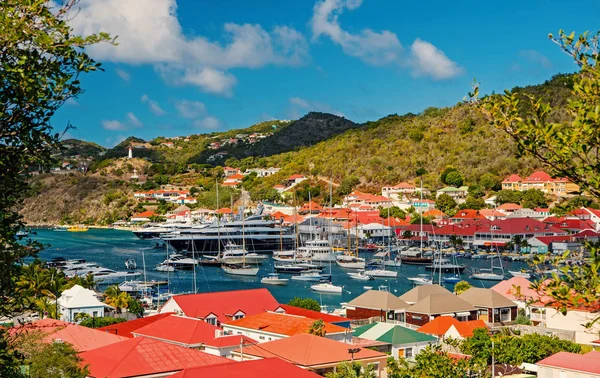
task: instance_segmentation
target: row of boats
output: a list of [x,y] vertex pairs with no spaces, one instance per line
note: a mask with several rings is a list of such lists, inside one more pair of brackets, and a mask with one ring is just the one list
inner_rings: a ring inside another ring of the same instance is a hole
[[47,266],[56,268],[62,271],[67,278],[72,278],[77,276],[82,277],[89,275],[91,275],[96,283],[103,284],[112,284],[121,282],[125,280],[132,280],[139,277],[142,273],[138,271],[117,271],[103,267],[93,262],[88,262],[83,259],[77,259],[67,260],[63,258],[54,258],[46,263]]

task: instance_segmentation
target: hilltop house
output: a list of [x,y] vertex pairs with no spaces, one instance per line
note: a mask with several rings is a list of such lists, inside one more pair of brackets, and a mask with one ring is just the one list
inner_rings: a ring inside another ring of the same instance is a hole
[[462,186],[458,188],[449,186],[450,187],[445,187],[436,191],[436,197],[438,197],[442,194],[446,194],[453,198],[459,204],[464,202],[468,194],[468,187],[466,186]]
[[354,332],[355,337],[388,343],[391,345],[391,356],[395,357],[412,358],[419,354],[425,348],[430,345],[437,345],[439,338],[404,327],[388,323],[380,323],[376,322],[356,328]]
[[86,289],[79,285],[75,285],[71,288],[63,291],[58,300],[59,311],[61,315],[61,320],[68,322],[76,322],[77,314],[84,313],[92,317],[103,317],[105,308],[113,308],[100,301],[99,301],[94,291]]
[[544,171],[536,171],[526,178],[524,179],[517,175],[513,174],[506,178],[502,183],[502,190],[510,190],[525,191],[531,189],[538,189],[545,193],[560,196],[564,196],[570,193],[579,192],[580,188],[575,184],[566,178],[553,178]]
[[226,167],[223,168],[223,170],[225,178],[227,178],[234,175],[241,175],[242,171],[238,168],[234,168],[226,166]]

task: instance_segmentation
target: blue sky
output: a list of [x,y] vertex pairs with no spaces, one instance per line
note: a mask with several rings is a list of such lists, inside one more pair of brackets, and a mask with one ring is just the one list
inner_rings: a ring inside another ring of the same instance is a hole
[[57,130],[70,121],[78,128],[68,135],[111,147],[130,134],[148,139],[161,135],[173,136],[240,128],[268,119],[296,119],[311,110],[335,113],[357,122],[377,119],[391,113],[419,112],[430,106],[449,106],[461,100],[469,90],[474,77],[481,82],[483,92],[500,91],[514,86],[539,83],[559,72],[572,72],[576,67],[547,37],[549,32],[598,30],[597,17],[600,12],[600,1],[580,1],[578,7],[586,12],[571,11],[564,1],[542,0],[488,2],[474,1],[295,0],[212,0],[82,0],[72,26],[78,33],[87,34],[102,30],[118,36],[119,46],[101,45],[90,48],[89,53],[103,64],[105,72],[88,74],[81,80],[86,92],[60,110],[53,121]]

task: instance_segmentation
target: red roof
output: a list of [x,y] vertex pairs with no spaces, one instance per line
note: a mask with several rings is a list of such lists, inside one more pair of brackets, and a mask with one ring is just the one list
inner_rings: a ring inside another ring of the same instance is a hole
[[460,210],[451,218],[454,219],[479,219],[484,218],[484,216],[480,214],[478,210],[466,209],[462,210]]
[[232,175],[226,178],[229,179],[243,179],[244,177],[244,175],[240,174],[236,174]]
[[156,213],[152,211],[145,211],[140,213],[139,213],[132,216],[132,218],[149,218],[155,215],[156,215]]
[[511,211],[522,209],[522,206],[519,205],[514,203],[505,203],[497,207],[498,210]]
[[219,322],[227,322],[237,311],[242,311],[246,316],[273,310],[280,306],[277,301],[266,288],[255,289],[228,291],[195,294],[179,295],[173,296],[169,301],[174,300],[182,310],[185,315],[190,317],[203,318],[212,313],[216,315]]
[[487,218],[488,217],[506,217],[506,214],[503,213],[494,209],[481,209],[480,211],[479,209],[480,214]]
[[445,213],[440,210],[436,209],[432,209],[423,213],[423,216],[430,217],[445,217],[446,215]]
[[271,214],[270,216],[274,219],[280,220],[279,219],[287,217],[288,215],[280,211],[278,211],[276,212]]
[[186,368],[226,363],[231,363],[231,360],[192,349],[143,337],[135,337],[118,343],[81,353],[82,364],[88,365],[89,376],[103,378],[131,377],[179,371]]
[[169,316],[174,313],[166,313],[158,314],[151,316],[145,317],[125,322],[98,328],[98,330],[114,334],[128,338],[134,338],[132,332],[140,328],[153,323],[165,317]]
[[313,211],[311,212],[319,211],[323,210],[323,207],[313,201],[305,203],[299,208],[298,212],[304,212]]
[[11,332],[17,334],[23,332],[40,332],[46,335],[43,339],[46,342],[52,342],[56,340],[61,340],[72,345],[74,349],[79,352],[83,352],[117,343],[127,339],[124,337],[94,329],[47,318],[23,325],[11,328]]
[[600,233],[596,232],[592,230],[587,229],[572,235],[570,235],[574,238],[581,238],[596,237],[594,238],[600,237]]
[[[531,289],[531,282],[524,277],[516,276],[507,280],[503,280],[490,288],[509,299],[515,301],[519,301],[526,302],[530,301],[546,303],[551,299],[546,296],[540,296],[535,290]],[[520,293],[519,297],[517,291],[517,289]]]
[[[267,342],[254,346],[244,346],[243,351],[244,355],[248,355],[263,358],[277,357],[294,364],[301,366],[311,366],[327,364],[335,364],[349,360],[348,350],[352,345],[309,334],[301,334],[295,336]],[[386,359],[388,355],[362,347],[359,352],[354,353],[354,360],[357,361],[365,359],[376,358]]]
[[233,211],[229,208],[221,208],[216,211],[217,214],[231,214],[232,212]]
[[300,174],[295,174],[291,176],[287,179],[289,180],[293,180],[305,178],[305,176]]
[[210,341],[205,342],[205,344],[214,347],[218,348],[238,346],[242,343],[247,344],[254,344],[259,343],[253,339],[246,336],[240,335],[230,335],[228,336],[224,336],[216,338]]
[[438,316],[421,327],[416,330],[419,332],[429,334],[441,337],[453,326],[455,327],[459,334],[463,337],[468,337],[473,335],[473,330],[479,328],[487,328],[486,324],[481,320],[466,321],[462,322],[453,317],[445,316]]
[[522,181],[522,178],[519,176],[515,174],[513,174],[509,176],[501,183],[516,183]]
[[170,341],[182,344],[186,346],[201,344],[214,339],[217,335],[219,328],[202,320],[193,318],[172,315],[152,323],[133,332],[137,336],[144,336],[165,341]]
[[557,368],[579,372],[583,372],[591,374],[600,374],[600,352],[596,351],[592,351],[585,354],[580,354],[565,352],[559,352],[538,362],[537,365]]
[[549,245],[552,243],[568,242],[572,239],[570,235],[563,235],[561,236],[538,236],[535,238],[544,244]]
[[560,229],[551,226],[543,222],[529,218],[512,218],[508,219],[498,219],[491,222],[495,234],[508,234],[512,235],[519,234],[539,234],[543,233],[566,234],[566,232]]
[[[309,332],[310,329],[315,320],[307,317],[271,312],[263,312],[224,323],[230,327],[236,327],[248,329],[258,330],[280,335],[292,336]],[[324,329],[327,334],[345,333],[349,330],[343,327],[325,322]]]
[[286,314],[301,316],[312,319],[316,320],[320,319],[328,323],[332,323],[349,322],[350,319],[320,312],[306,309],[288,305],[281,304],[280,307],[284,310]]
[[536,171],[522,181],[525,182],[530,182],[528,183],[535,182],[547,182],[554,181],[550,175],[543,171]]
[[314,373],[277,358],[267,358],[265,359],[244,361],[242,362],[208,366],[186,369],[169,377],[174,378],[189,378],[208,377],[231,378],[237,378],[241,377],[248,378],[319,378],[320,376]]

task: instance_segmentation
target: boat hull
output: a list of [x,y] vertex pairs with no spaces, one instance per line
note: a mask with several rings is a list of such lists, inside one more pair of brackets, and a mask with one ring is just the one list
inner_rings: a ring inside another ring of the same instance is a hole
[[231,266],[224,265],[222,268],[227,274],[241,276],[256,276],[258,273],[259,269],[257,266],[256,268],[252,267],[239,267]]
[[341,294],[342,292],[342,287],[333,285],[323,285],[317,284],[311,286],[311,290],[322,293]]
[[265,279],[264,277],[261,281],[262,284],[275,285],[283,286],[288,284],[289,280],[290,279],[279,278],[275,279],[266,277]]
[[432,264],[433,262],[433,258],[423,257],[401,257],[400,259],[402,263],[402,264],[411,265],[425,265]]
[[473,279],[491,281],[500,281],[504,280],[504,276],[495,274],[474,274],[470,277]]
[[[459,266],[445,266],[441,265],[441,271],[444,272],[445,273],[462,272],[467,268],[463,265]],[[425,268],[426,270],[431,271],[435,270],[436,272],[440,271],[440,266],[427,265]]]

